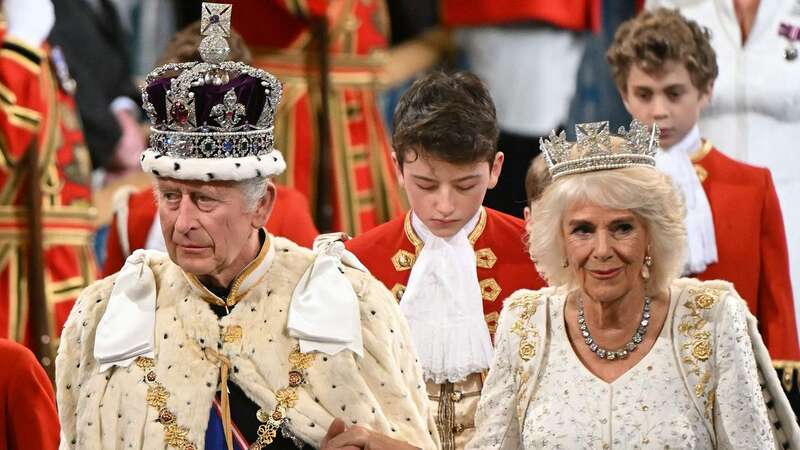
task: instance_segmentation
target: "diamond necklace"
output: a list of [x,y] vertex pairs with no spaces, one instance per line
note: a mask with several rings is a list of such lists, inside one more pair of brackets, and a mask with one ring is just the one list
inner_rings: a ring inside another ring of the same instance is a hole
[[642,317],[640,322],[630,341],[621,348],[617,350],[610,350],[600,347],[591,335],[586,322],[582,297],[577,298],[578,310],[578,324],[584,341],[591,351],[595,353],[599,358],[611,361],[619,359],[626,359],[641,343],[646,332],[650,321],[650,309],[651,297],[645,296]]

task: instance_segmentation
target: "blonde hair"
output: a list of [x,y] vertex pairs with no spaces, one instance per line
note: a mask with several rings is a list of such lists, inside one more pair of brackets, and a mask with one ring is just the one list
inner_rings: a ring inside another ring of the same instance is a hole
[[653,260],[646,288],[652,294],[666,288],[681,273],[686,242],[686,230],[683,222],[684,210],[682,201],[667,177],[653,169],[645,167],[628,167],[619,169],[606,170],[563,176],[547,187],[539,199],[533,203],[531,217],[527,225],[529,252],[539,272],[551,286],[565,286],[570,290],[579,286],[572,270],[562,266],[566,256],[562,225],[564,212],[576,204],[587,203],[610,209],[628,210],[643,221],[648,232],[649,254]]

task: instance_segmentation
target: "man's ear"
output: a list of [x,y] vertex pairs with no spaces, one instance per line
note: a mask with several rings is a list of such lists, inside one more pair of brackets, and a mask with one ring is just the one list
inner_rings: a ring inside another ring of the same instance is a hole
[[499,179],[501,173],[504,160],[504,156],[503,152],[499,151],[495,155],[490,171],[490,176],[489,180],[488,189],[491,189],[495,187]]
[[273,209],[277,196],[276,186],[271,181],[267,181],[265,189],[265,194],[259,199],[255,209],[251,218],[251,224],[255,229],[264,227]]
[[395,174],[400,186],[404,188],[404,181],[403,177],[402,168],[397,156],[396,152],[393,151],[391,154],[391,158],[392,164]]
[[523,211],[524,221],[527,223],[530,217],[530,206],[526,206]]

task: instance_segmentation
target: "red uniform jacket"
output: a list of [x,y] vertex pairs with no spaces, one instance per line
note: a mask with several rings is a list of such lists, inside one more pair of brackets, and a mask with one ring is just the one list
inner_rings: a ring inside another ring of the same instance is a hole
[[467,26],[500,24],[513,22],[534,21],[544,22],[557,27],[580,31],[589,30],[598,31],[600,27],[600,17],[601,7],[600,0],[449,0],[441,0],[441,7],[442,22],[449,26]]
[[776,368],[781,366],[781,360],[800,361],[793,299],[789,271],[787,246],[779,201],[768,169],[753,166],[731,159],[705,142],[701,151],[692,157],[710,204],[714,222],[716,242],[718,251],[718,262],[708,266],[704,272],[695,276],[701,280],[724,279],[733,283],[737,291],[747,302],[751,311],[758,319],[760,331],[771,356],[775,361]]
[[[469,236],[477,257],[477,272],[483,296],[484,316],[493,336],[504,298],[519,289],[538,289],[546,285],[539,276],[530,258],[523,240],[524,232],[523,222],[519,219],[488,208],[483,208],[478,223]],[[401,300],[414,262],[423,244],[411,226],[411,217],[409,212],[405,217],[393,220],[346,242],[346,246],[369,270],[377,278]]]
[[55,450],[59,447],[59,422],[52,385],[47,375],[31,352],[22,346],[6,339],[0,339],[0,361],[3,361],[3,368],[0,372],[0,432],[0,450],[34,449]]
[[[120,241],[119,231],[119,211],[115,212],[109,230],[106,259],[103,269],[103,276],[107,276],[115,273],[121,269],[127,257],[136,249],[145,248],[147,236],[157,213],[156,200],[152,189],[146,189],[130,194],[127,200],[127,234],[129,251],[127,253]],[[266,223],[266,228],[270,233],[287,238],[302,246],[310,247],[318,233],[311,218],[306,198],[296,190],[276,185],[277,191],[277,197],[271,214]]]
[[5,36],[5,30],[0,26],[0,173],[0,307],[0,336],[32,345],[30,306],[26,286],[29,281],[26,266],[29,250],[29,174],[31,165],[27,158],[31,149],[38,149],[38,181],[42,194],[42,225],[44,260],[44,287],[47,305],[46,318],[50,336],[57,338],[78,294],[95,279],[96,271],[91,245],[94,228],[94,211],[91,206],[90,163],[72,96],[67,90],[70,86],[66,65],[59,58],[53,58],[46,46],[36,48]]

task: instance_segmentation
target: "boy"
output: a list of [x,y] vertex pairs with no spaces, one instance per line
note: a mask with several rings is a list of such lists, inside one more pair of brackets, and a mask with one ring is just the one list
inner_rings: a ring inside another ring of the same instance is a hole
[[395,295],[409,323],[437,416],[437,425],[444,449],[464,448],[474,432],[473,418],[482,383],[483,373],[489,366],[492,352],[491,334],[494,330],[503,299],[519,288],[535,289],[544,286],[523,245],[524,226],[521,220],[480,206],[487,191],[496,185],[503,163],[503,153],[496,151],[498,131],[494,106],[485,86],[476,76],[466,73],[453,74],[433,73],[417,81],[402,97],[395,111],[392,160],[396,174],[407,194],[412,210],[403,218],[398,218],[347,242],[347,246]]
[[790,381],[799,356],[785,236],[779,202],[768,170],[741,163],[726,156],[700,137],[697,123],[700,112],[708,103],[718,71],[715,54],[709,42],[708,33],[695,22],[684,18],[675,10],[659,9],[645,12],[621,25],[606,55],[626,109],[640,122],[658,125],[660,130],[660,148],[657,155],[657,167],[670,176],[683,193],[687,211],[686,221],[689,245],[685,273],[703,280],[720,279],[731,281],[759,320],[759,326],[776,368],[785,370]]

